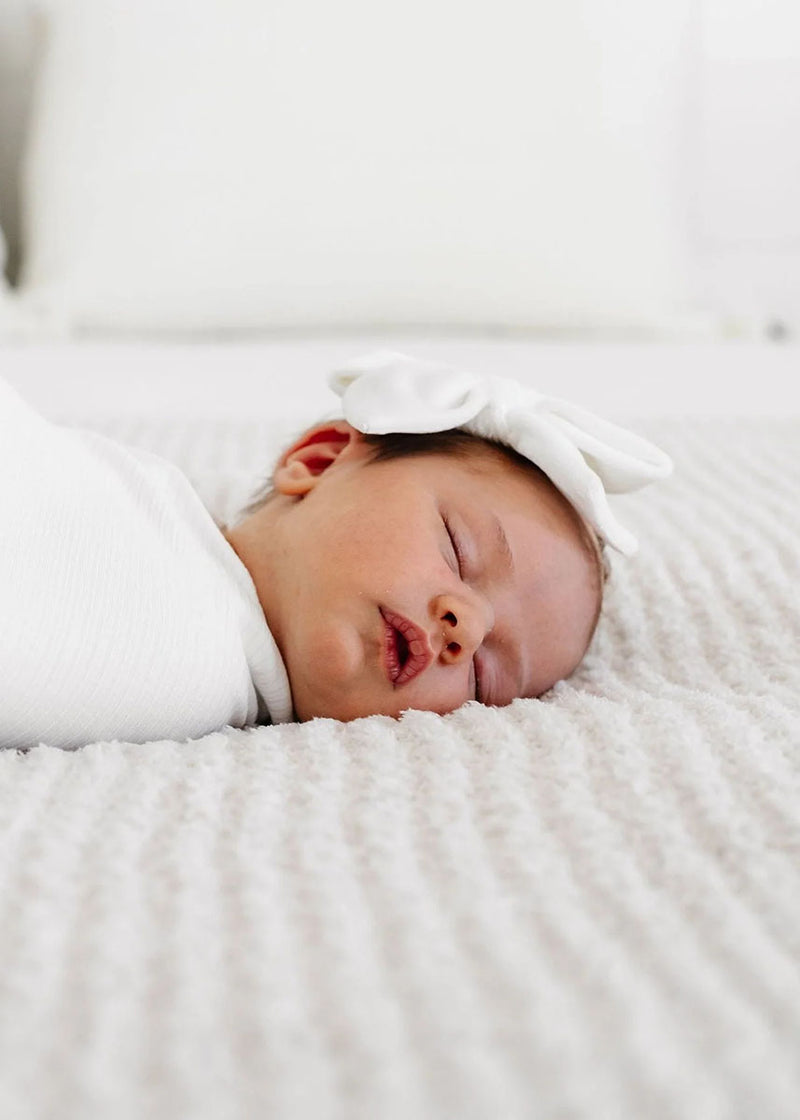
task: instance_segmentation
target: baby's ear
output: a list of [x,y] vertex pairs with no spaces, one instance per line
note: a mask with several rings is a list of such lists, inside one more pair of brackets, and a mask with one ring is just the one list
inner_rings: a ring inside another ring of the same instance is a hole
[[308,430],[281,456],[274,474],[274,487],[277,492],[289,496],[303,496],[315,487],[319,478],[343,455],[347,456],[362,446],[361,434],[344,420],[334,420],[319,424]]

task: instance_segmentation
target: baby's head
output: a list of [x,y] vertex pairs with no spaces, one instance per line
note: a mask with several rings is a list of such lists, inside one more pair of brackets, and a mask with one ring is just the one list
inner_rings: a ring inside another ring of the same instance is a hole
[[606,570],[602,548],[607,543],[627,554],[636,550],[636,540],[613,516],[605,492],[636,489],[671,472],[671,461],[652,444],[560,399],[549,398],[506,379],[481,377],[382,351],[359,360],[334,375],[331,384],[343,399],[344,419],[328,420],[304,432],[278,460],[267,495],[259,495],[226,537],[248,569],[287,670],[297,719],[328,716],[344,720],[376,714],[395,716],[410,708],[446,713],[473,699],[500,707],[519,697],[537,697],[574,671],[586,653],[599,618]]
[[271,494],[250,506],[243,521],[226,535],[253,577],[267,620],[287,667],[297,718],[325,716],[346,720],[373,714],[397,715],[409,707],[446,713],[471,699],[502,706],[517,697],[537,697],[574,670],[586,653],[600,613],[604,573],[600,547],[592,530],[540,469],[514,451],[462,431],[415,435],[365,436],[343,421],[323,423],[304,433],[280,459],[273,476]]

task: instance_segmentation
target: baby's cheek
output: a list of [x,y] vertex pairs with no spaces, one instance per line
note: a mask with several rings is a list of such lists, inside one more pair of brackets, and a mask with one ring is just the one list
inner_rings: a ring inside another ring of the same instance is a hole
[[294,638],[287,646],[287,667],[295,706],[301,718],[317,716],[341,718],[342,700],[355,691],[364,677],[367,669],[365,647],[356,630],[337,622],[335,618],[321,613],[310,631]]
[[363,674],[365,655],[364,646],[358,633],[354,628],[336,624],[332,621],[327,624],[323,624],[315,641],[314,657],[317,670],[317,679],[322,679],[332,688],[345,687],[347,683]]

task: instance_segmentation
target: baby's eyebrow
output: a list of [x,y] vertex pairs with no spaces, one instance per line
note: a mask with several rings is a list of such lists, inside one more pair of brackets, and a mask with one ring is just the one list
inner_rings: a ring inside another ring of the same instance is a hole
[[503,526],[498,515],[493,515],[495,537],[500,553],[503,566],[506,568],[509,574],[513,574],[515,566],[513,553]]

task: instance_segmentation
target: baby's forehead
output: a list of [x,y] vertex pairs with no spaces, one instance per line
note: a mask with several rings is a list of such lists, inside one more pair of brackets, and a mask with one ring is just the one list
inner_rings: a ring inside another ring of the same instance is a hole
[[537,524],[541,525],[557,523],[561,528],[567,530],[574,546],[582,551],[593,570],[600,589],[605,584],[606,564],[602,545],[592,528],[541,468],[511,449],[484,441],[486,445],[461,459],[463,480],[473,488],[468,491],[468,500],[475,505],[480,505],[484,499],[479,487],[474,486],[475,479],[480,476],[505,482],[515,480],[512,485],[503,486],[503,506],[508,502],[514,506],[514,496],[522,499],[522,505],[516,504],[516,508],[537,516],[530,529],[535,533]]
[[528,509],[534,517],[541,508],[559,518],[576,516],[572,506],[540,468],[510,449],[467,435],[465,444],[442,450],[433,447],[419,451],[407,451],[400,444],[400,451],[376,455],[372,462],[391,465],[393,478],[401,485],[429,486],[432,482],[438,485],[443,496],[456,496],[475,506],[486,505],[507,508]]
[[415,435],[397,434],[374,438],[373,453],[375,462],[393,462],[395,476],[407,474],[409,483],[415,481],[429,485],[432,480],[441,484],[442,492],[459,498],[475,508],[486,505],[490,508],[528,512],[534,524],[540,520],[567,528],[577,544],[591,556],[595,550],[586,538],[587,527],[576,510],[540,467],[512,448],[459,430]]
[[540,468],[511,449],[481,441],[478,447],[459,454],[442,457],[440,463],[468,485],[473,485],[477,479],[485,479],[490,482],[500,481],[503,485],[503,494],[510,494],[515,491],[535,500],[542,495],[550,493],[555,504],[569,503]]

